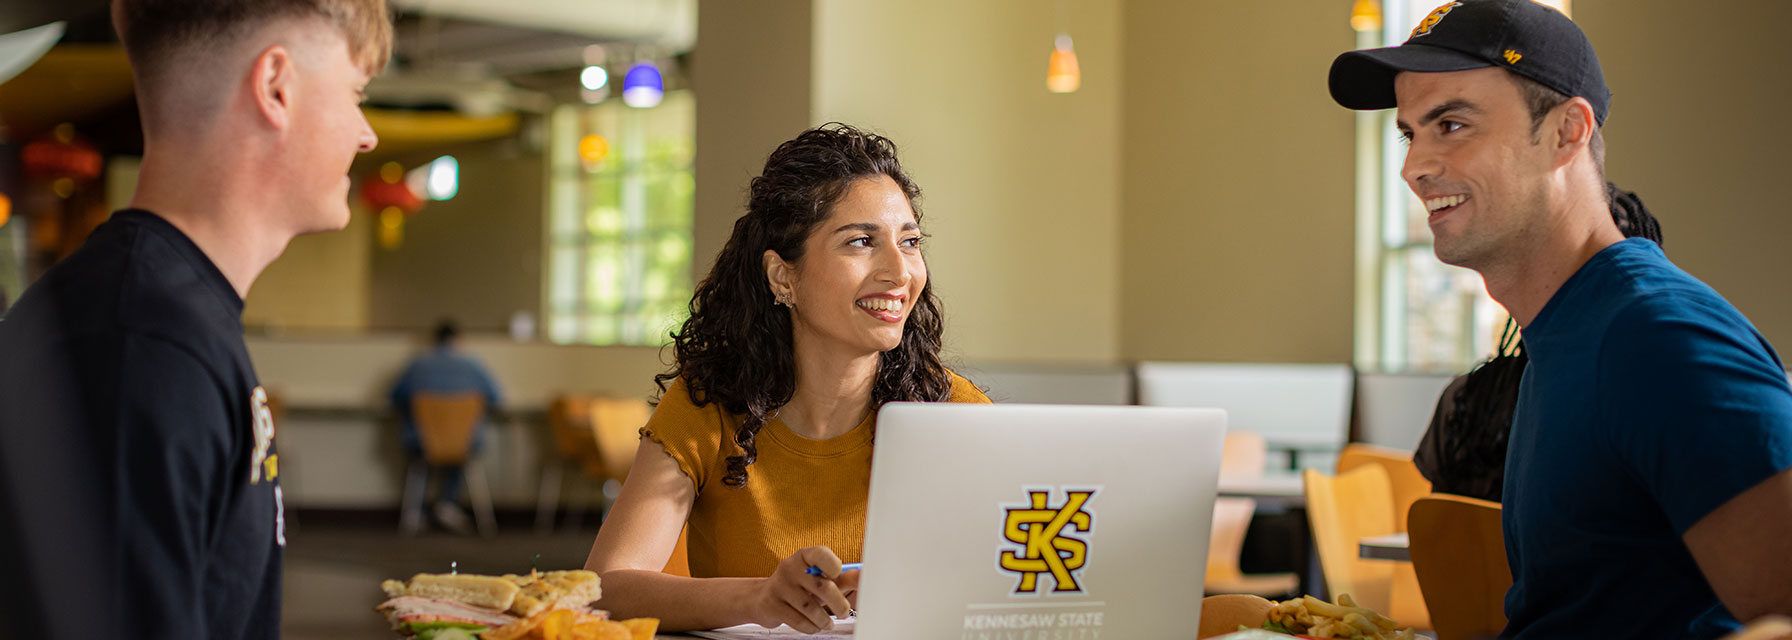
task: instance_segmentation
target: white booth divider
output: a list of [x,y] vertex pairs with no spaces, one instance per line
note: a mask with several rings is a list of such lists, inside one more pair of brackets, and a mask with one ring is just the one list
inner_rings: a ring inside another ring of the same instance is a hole
[[1352,403],[1354,376],[1351,366],[1338,364],[1183,363],[1143,362],[1135,368],[1139,403],[1147,406],[1214,407],[1228,411],[1228,428],[1255,432],[1263,436],[1272,450],[1282,450],[1294,457],[1289,466],[1329,469],[1331,462],[1346,442]]
[[971,364],[956,371],[984,389],[993,402],[1002,403],[1108,405],[1126,405],[1132,401],[1131,371],[1122,366],[1070,365]]
[[1453,378],[1448,375],[1410,374],[1362,374],[1358,377],[1359,393],[1359,415],[1362,442],[1404,450],[1414,450],[1431,420],[1440,395]]

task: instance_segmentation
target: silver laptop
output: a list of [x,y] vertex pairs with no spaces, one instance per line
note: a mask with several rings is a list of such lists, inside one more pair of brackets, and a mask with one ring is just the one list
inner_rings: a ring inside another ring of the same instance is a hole
[[1226,418],[1218,409],[895,403],[881,408],[878,418],[855,637],[861,640],[930,639],[985,640],[1195,637]]

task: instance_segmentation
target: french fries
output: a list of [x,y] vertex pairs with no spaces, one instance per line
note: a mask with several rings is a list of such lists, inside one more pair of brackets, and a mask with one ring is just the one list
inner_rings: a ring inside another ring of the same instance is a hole
[[613,621],[588,613],[565,609],[555,609],[541,612],[509,625],[486,632],[481,635],[482,640],[652,640],[657,630],[659,620],[650,618],[641,618],[618,621]]
[[1320,638],[1336,638],[1354,640],[1416,640],[1416,634],[1411,627],[1396,631],[1398,625],[1392,620],[1370,609],[1357,606],[1347,594],[1340,594],[1334,604],[1309,596],[1276,603],[1268,614],[1267,627],[1271,623],[1293,633]]

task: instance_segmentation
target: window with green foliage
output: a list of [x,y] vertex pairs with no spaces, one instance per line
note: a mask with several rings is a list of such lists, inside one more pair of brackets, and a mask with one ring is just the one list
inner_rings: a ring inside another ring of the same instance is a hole
[[546,336],[557,344],[661,346],[668,341],[668,333],[685,319],[691,294],[694,126],[694,99],[689,91],[668,91],[658,107],[633,109],[614,99],[595,105],[562,105],[550,115],[547,245]]

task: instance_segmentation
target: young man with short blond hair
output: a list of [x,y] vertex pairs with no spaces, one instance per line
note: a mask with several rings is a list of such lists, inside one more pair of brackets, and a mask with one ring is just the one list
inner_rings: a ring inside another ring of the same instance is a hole
[[131,60],[145,139],[139,182],[130,206],[96,229],[84,245],[27,290],[0,324],[0,567],[0,615],[11,638],[275,638],[279,636],[284,525],[274,424],[242,338],[241,311],[253,282],[295,236],[345,227],[350,163],[377,143],[358,106],[365,86],[389,56],[392,29],[384,0],[114,0],[113,18]]
[[1792,614],[1792,393],[1776,351],[1748,320],[1716,292],[1677,267],[1648,239],[1622,237],[1606,203],[1601,132],[1612,100],[1591,43],[1564,14],[1529,0],[1463,0],[1438,6],[1402,46],[1344,53],[1331,67],[1330,92],[1341,105],[1356,109],[1397,108],[1397,124],[1410,144],[1402,176],[1427,208],[1439,259],[1481,272],[1489,292],[1521,325],[1528,355],[1508,444],[1502,518],[1514,585],[1505,597],[1506,638],[1715,638],[1765,614]]

